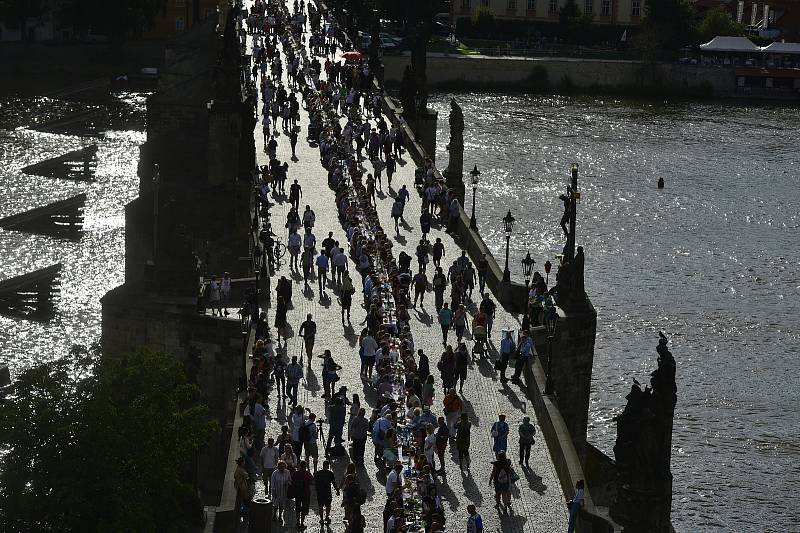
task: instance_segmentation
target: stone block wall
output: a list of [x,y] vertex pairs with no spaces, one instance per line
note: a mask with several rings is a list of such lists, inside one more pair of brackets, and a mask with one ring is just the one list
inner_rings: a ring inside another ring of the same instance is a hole
[[[230,425],[239,378],[243,370],[241,360],[243,338],[238,320],[224,320],[196,314],[192,301],[164,301],[140,291],[132,290],[126,285],[110,291],[102,300],[103,312],[102,341],[103,357],[109,357],[142,347],[171,354],[183,364],[190,379],[200,387],[203,400],[223,430]],[[211,439],[201,454],[199,467],[201,488],[204,498],[214,499],[218,497],[226,465],[228,441],[221,435]]]

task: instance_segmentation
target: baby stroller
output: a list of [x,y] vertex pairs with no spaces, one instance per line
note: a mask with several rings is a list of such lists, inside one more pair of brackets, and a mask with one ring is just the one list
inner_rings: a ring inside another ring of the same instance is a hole
[[473,361],[477,357],[483,358],[485,357],[488,349],[488,334],[485,326],[478,324],[473,326],[473,337],[474,343],[472,349],[472,355]]

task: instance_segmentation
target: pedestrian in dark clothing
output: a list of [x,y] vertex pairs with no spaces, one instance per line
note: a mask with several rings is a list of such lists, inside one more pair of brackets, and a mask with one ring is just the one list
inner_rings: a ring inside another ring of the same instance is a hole
[[338,497],[340,491],[336,483],[333,473],[330,469],[330,464],[328,460],[323,461],[322,470],[316,472],[314,476],[315,480],[316,493],[320,516],[320,524],[331,524],[330,515],[332,501],[332,495],[334,488]]

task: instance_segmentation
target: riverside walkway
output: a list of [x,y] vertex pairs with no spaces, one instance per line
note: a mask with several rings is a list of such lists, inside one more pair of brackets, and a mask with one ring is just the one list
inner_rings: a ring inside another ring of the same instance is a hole
[[[470,366],[462,398],[473,427],[470,451],[472,468],[465,474],[459,472],[456,452],[450,445],[446,454],[446,474],[435,477],[447,520],[447,531],[466,531],[467,504],[475,504],[483,517],[486,532],[550,532],[567,531],[567,514],[562,491],[544,440],[538,438],[531,454],[530,468],[523,469],[518,463],[518,426],[526,415],[536,424],[535,414],[523,391],[511,383],[501,384],[491,363],[497,355],[501,330],[519,330],[519,320],[498,306],[490,347],[490,358],[478,360]],[[271,280],[271,303],[265,306],[274,336],[276,280],[284,276],[292,281],[292,304],[287,314],[289,330],[284,359],[306,355],[303,342],[297,331],[308,314],[312,315],[318,327],[312,365],[304,365],[305,375],[299,390],[299,404],[326,419],[322,385],[322,350],[329,349],[342,369],[335,387],[347,386],[348,396],[358,394],[368,414],[376,402],[376,393],[372,385],[361,379],[357,341],[366,312],[361,305],[360,278],[351,259],[348,267],[356,287],[352,309],[352,323],[342,323],[341,309],[335,284],[329,283],[325,292],[321,293],[315,276],[305,288],[301,273],[290,269],[288,253]],[[296,179],[302,187],[299,214],[308,204],[316,215],[314,231],[319,243],[330,233],[347,250],[347,239],[338,218],[333,193],[327,183],[327,172],[320,163],[319,149],[305,141],[309,120],[308,113],[301,108],[299,124],[301,131],[294,161],[292,157],[288,136],[282,128],[276,128],[277,159],[289,162],[289,183]],[[415,164],[406,153],[400,161],[390,190],[385,183],[375,196],[381,224],[393,241],[395,257],[403,250],[414,258],[415,247],[423,236],[418,221],[422,205],[414,186]],[[495,510],[494,489],[488,484],[494,458],[490,427],[503,412],[511,429],[508,443],[509,457],[521,479],[512,487],[513,511],[507,514]],[[442,332],[437,320],[430,284],[423,306],[409,310],[415,347],[424,350],[430,359],[437,386],[432,412],[442,414],[442,390],[435,366],[442,351]],[[367,519],[367,531],[383,533],[382,518],[386,496],[384,488],[387,472],[379,470],[371,458],[372,445],[368,442],[366,463],[357,469],[358,481],[369,497],[361,510]],[[282,426],[288,424],[289,406],[284,402],[276,404],[274,390],[267,404],[267,438],[279,436]],[[287,243],[288,231],[283,227],[291,205],[286,197],[271,195],[271,223],[281,242]],[[399,234],[395,233],[390,211],[397,191],[404,184],[411,193]],[[435,222],[428,239],[441,238],[445,246],[444,268],[461,255],[461,247]],[[329,531],[344,531],[344,511],[335,495]],[[349,457],[333,455],[330,460],[337,482],[341,483]],[[255,133],[258,165],[269,164],[259,124]],[[289,509],[283,524],[273,523],[273,531],[294,531],[294,511]],[[306,522],[310,531],[319,527],[316,500],[312,489],[311,512]],[[472,336],[468,333],[465,339],[468,349],[472,350]],[[451,331],[449,340],[455,346],[455,335]],[[324,447],[320,444],[320,469]],[[263,104],[259,100],[258,109],[260,118]],[[264,491],[260,480],[256,490]],[[473,299],[479,300],[477,287]],[[289,86],[284,72],[284,85]]]

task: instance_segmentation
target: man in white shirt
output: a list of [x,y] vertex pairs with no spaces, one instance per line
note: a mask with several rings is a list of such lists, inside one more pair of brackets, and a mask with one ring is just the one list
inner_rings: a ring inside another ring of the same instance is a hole
[[262,467],[262,479],[265,485],[266,494],[269,494],[269,487],[270,477],[277,467],[278,458],[279,456],[278,449],[274,444],[274,438],[269,438],[266,446],[263,447],[260,454],[260,458]]
[[393,470],[388,474],[386,483],[385,487],[387,495],[387,497],[391,497],[394,492],[394,490],[402,486],[402,477],[401,473],[403,468],[401,463],[397,461],[394,466]]

